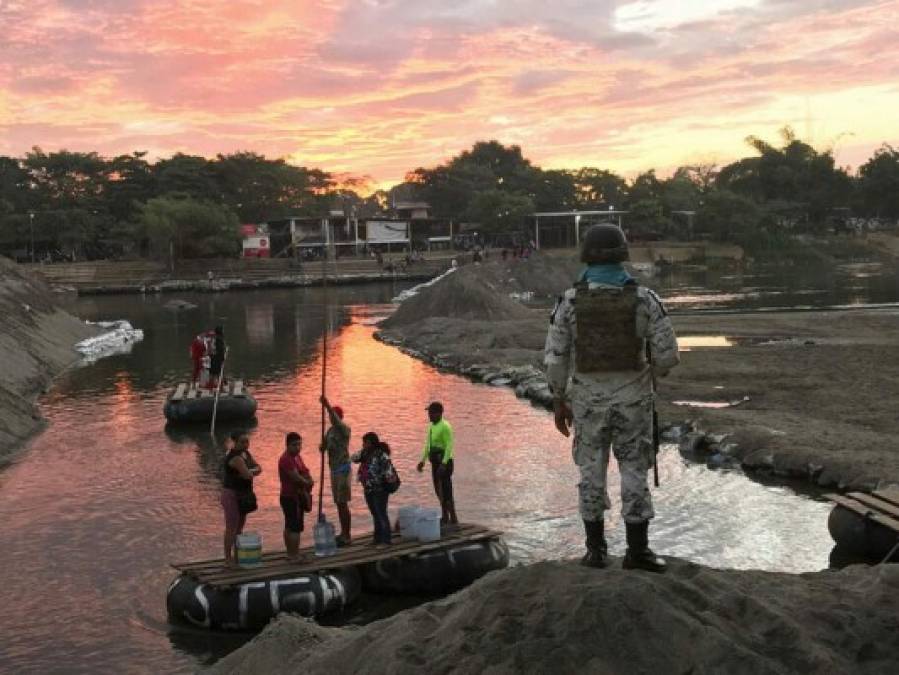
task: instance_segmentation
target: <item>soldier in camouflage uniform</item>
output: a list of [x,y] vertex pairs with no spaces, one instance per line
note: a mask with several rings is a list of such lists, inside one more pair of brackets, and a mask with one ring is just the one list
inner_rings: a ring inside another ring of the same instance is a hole
[[627,242],[621,229],[608,223],[592,227],[585,235],[580,258],[587,265],[579,282],[559,299],[551,316],[545,349],[548,382],[553,393],[555,425],[566,437],[573,422],[574,431],[573,458],[580,470],[579,509],[585,525],[587,553],[581,563],[593,567],[605,567],[607,554],[603,523],[604,511],[611,507],[606,485],[610,449],[614,452],[620,471],[622,510],[628,544],[623,567],[663,572],[666,563],[648,547],[648,521],[655,516],[646,476],[654,461],[653,428],[654,377],[663,376],[679,362],[676,336],[663,305],[654,291],[638,286],[620,264],[628,258]]

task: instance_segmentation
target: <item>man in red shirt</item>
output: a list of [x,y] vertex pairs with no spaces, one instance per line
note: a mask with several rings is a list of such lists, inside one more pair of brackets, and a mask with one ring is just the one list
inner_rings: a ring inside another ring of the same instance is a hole
[[304,513],[311,510],[311,493],[313,482],[310,472],[300,456],[302,441],[301,435],[293,431],[286,435],[285,443],[286,447],[278,462],[278,472],[281,485],[280,502],[285,520],[284,539],[288,560],[299,560],[300,535],[304,528]]

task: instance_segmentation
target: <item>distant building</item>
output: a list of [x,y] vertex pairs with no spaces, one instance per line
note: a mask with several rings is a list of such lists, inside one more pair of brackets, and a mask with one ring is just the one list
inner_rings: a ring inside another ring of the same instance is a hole
[[396,218],[400,219],[419,220],[426,220],[430,219],[431,206],[427,202],[421,201],[396,201],[392,209]]
[[269,258],[271,254],[270,241],[267,230],[266,225],[245,224],[241,225],[242,241],[242,257],[246,257]]

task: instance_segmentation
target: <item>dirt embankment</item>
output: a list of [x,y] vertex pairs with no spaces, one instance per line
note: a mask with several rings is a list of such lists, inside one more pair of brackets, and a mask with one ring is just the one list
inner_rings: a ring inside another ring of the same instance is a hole
[[97,331],[64,311],[46,284],[22,272],[15,263],[0,256],[0,316],[4,317],[0,325],[0,454],[0,461],[40,426],[41,419],[35,403],[36,398],[56,375],[78,358],[72,346],[78,341],[94,335]]
[[[867,489],[886,484],[899,484],[899,422],[894,403],[899,397],[899,381],[893,375],[899,367],[899,311],[842,311],[838,312],[792,312],[733,315],[675,315],[674,324],[679,336],[729,336],[738,338],[727,348],[698,348],[682,353],[682,364],[660,383],[660,414],[667,424],[687,424],[704,433],[692,434],[688,442],[712,452],[723,452],[748,469],[808,480],[825,487]],[[547,310],[527,310],[526,315],[480,315],[475,310],[461,317],[444,305],[448,297],[454,306],[465,302],[440,281],[415,298],[418,307],[428,307],[423,319],[384,323],[381,338],[433,363],[487,382],[502,377],[522,395],[548,406],[550,396],[540,369],[548,315]],[[470,307],[491,305],[488,295],[503,295],[546,282],[542,267],[555,264],[549,257],[539,262],[490,263],[467,268],[466,288],[478,298]],[[672,404],[676,401],[715,403],[744,400],[740,405],[718,409]],[[512,274],[495,267],[514,265]],[[504,278],[515,278],[515,285],[501,282]]]
[[865,566],[800,575],[712,569],[674,559],[667,575],[585,568],[571,561],[545,562],[492,573],[461,592],[358,629],[323,628],[300,618],[282,616],[250,643],[219,662],[210,672],[231,675],[290,673],[651,673],[659,675],[670,673],[893,673],[899,658],[899,620],[894,601],[899,589],[899,565]]

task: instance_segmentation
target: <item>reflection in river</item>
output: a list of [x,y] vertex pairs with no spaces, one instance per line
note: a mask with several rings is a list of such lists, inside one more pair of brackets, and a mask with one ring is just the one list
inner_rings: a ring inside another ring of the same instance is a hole
[[899,302],[899,268],[875,261],[862,264],[828,265],[767,266],[762,263],[743,269],[680,266],[666,269],[649,284],[663,296],[667,306],[674,311],[715,308],[726,309],[745,309],[848,306]]
[[[164,597],[174,573],[166,565],[174,560],[220,556],[222,519],[219,497],[222,440],[230,430],[220,426],[214,439],[206,431],[165,428],[161,405],[170,389],[189,374],[189,340],[200,330],[222,323],[230,345],[230,373],[245,379],[259,401],[258,425],[250,429],[251,449],[265,470],[256,486],[261,509],[250,516],[249,529],[262,532],[266,547],[280,547],[281,522],[276,465],[286,431],[297,430],[310,440],[303,448],[307,463],[317,469],[322,332],[326,323],[332,339],[328,352],[328,395],[344,407],[356,447],[363,432],[373,429],[391,443],[404,486],[390,505],[433,504],[430,479],[415,472],[427,419],[424,407],[432,399],[442,400],[457,434],[457,504],[461,518],[505,530],[515,562],[579,555],[583,536],[576,512],[575,475],[568,441],[556,432],[548,413],[516,398],[508,389],[473,384],[460,377],[444,374],[372,339],[374,321],[390,310],[384,303],[401,289],[388,285],[331,290],[328,305],[320,288],[185,296],[198,308],[173,314],[157,296],[80,299],[74,309],[87,318],[126,318],[146,332],[135,350],[65,374],[42,403],[51,426],[0,476],[0,534],[8,577],[0,590],[0,601],[7,610],[0,614],[0,660],[10,672],[186,672],[236,646],[234,638],[203,635],[165,624]],[[728,473],[686,464],[672,448],[661,454],[662,489],[657,492],[658,518],[651,529],[655,549],[712,565],[800,571],[827,566],[826,505]],[[370,519],[358,489],[352,505],[356,533],[370,530]],[[623,550],[623,529],[616,509],[608,520],[611,550]],[[613,492],[617,485],[614,462],[609,473]]]

